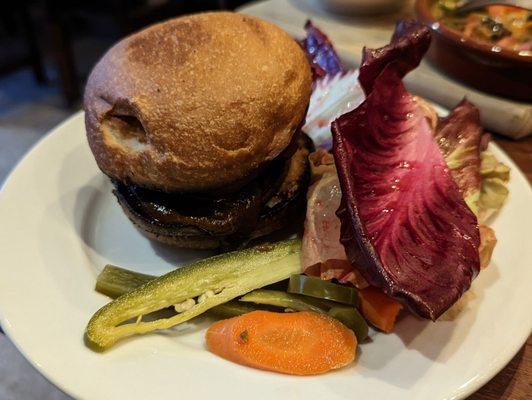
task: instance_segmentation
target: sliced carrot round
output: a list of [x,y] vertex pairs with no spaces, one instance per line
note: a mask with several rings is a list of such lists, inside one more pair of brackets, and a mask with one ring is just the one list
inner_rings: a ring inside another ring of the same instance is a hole
[[353,332],[338,321],[328,316],[313,312],[280,313],[264,311],[255,311],[240,316],[214,323],[206,332],[206,343],[210,351],[230,361],[260,369],[295,375],[311,375],[324,373],[330,370],[340,368],[352,362],[355,357],[357,341]]

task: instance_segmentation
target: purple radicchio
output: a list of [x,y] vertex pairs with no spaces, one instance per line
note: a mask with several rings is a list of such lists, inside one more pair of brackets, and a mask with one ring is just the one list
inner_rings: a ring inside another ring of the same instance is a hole
[[434,320],[455,303],[468,288],[479,271],[479,233],[477,219],[465,202],[461,192],[450,171],[434,137],[434,133],[416,99],[407,92],[402,82],[404,75],[418,66],[430,43],[430,31],[416,22],[404,21],[399,23],[389,45],[376,50],[364,49],[359,79],[367,97],[360,106],[338,118],[332,125],[334,154],[342,191],[342,201],[337,213],[341,221],[341,239],[350,262],[355,265],[370,284],[380,288],[387,294],[406,303],[410,309],[422,317]]
[[447,116],[439,119],[435,130],[436,138],[448,166],[453,177],[461,191],[466,202],[473,212],[477,215],[478,211],[481,186],[480,166],[481,160],[481,140],[483,136],[483,129],[480,123],[479,110],[471,103],[464,98]]
[[301,43],[311,64],[314,80],[313,90],[303,131],[312,138],[317,148],[330,150],[332,146],[332,138],[330,130],[330,125],[336,118],[358,106],[364,100],[364,94],[358,82],[358,70],[346,70],[328,37],[309,20],[305,26],[307,36]]
[[322,78],[326,76],[332,76],[345,71],[340,59],[328,37],[309,20],[305,23],[306,37],[301,43],[308,56],[312,68],[314,79]]

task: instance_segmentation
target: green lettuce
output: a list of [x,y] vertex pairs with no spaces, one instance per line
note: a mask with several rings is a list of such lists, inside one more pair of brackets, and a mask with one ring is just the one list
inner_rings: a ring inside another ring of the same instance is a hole
[[478,109],[471,103],[464,99],[455,107],[447,117],[438,120],[435,131],[435,136],[447,164],[454,179],[462,193],[465,201],[469,207],[478,217],[481,188],[481,178],[480,174],[481,160],[480,150],[483,131],[480,121]]
[[478,203],[479,209],[477,216],[480,222],[484,222],[493,214],[500,210],[509,194],[508,185],[510,170],[505,164],[497,160],[493,153],[488,150],[481,152],[481,164],[480,168],[481,184],[480,194]]
[[447,117],[438,120],[435,130],[435,136],[453,177],[461,191],[467,204],[477,217],[479,224],[482,224],[502,207],[508,195],[509,168],[497,159],[490,150],[482,150],[483,144],[483,130],[481,125],[477,108],[471,103],[464,99]]

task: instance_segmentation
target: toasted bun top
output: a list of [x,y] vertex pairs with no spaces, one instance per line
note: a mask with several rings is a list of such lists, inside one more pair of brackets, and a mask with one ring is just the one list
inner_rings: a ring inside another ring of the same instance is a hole
[[243,184],[285,149],[305,115],[311,91],[311,71],[305,55],[296,42],[284,31],[272,24],[256,18],[229,12],[214,12],[187,16],[154,25],[122,40],[109,50],[92,71],[85,90],[84,104],[88,140],[99,167],[110,177],[148,187],[169,191],[202,191]]

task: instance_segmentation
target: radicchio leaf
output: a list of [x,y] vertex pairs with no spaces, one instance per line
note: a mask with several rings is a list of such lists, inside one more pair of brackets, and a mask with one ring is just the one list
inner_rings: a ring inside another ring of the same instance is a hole
[[466,202],[475,215],[478,215],[479,201],[481,186],[480,168],[481,158],[481,140],[483,133],[478,109],[471,103],[464,99],[452,110],[448,116],[439,120],[436,127],[436,138],[448,166],[454,179],[461,191]]
[[328,37],[308,20],[305,25],[305,28],[307,36],[302,42],[302,46],[306,52],[312,67],[314,79],[322,78],[326,76],[332,76],[345,71],[340,59]]
[[362,61],[360,68],[359,80],[367,96],[372,92],[374,84],[379,80],[375,79],[386,69],[390,70],[387,75],[391,75],[396,80],[401,78],[419,65],[430,44],[430,33],[428,29],[415,21],[409,20],[405,20],[397,23],[396,28],[391,40],[391,44],[378,49],[369,49],[365,47],[363,50]]
[[479,273],[479,232],[476,218],[467,205],[447,166],[422,109],[404,87],[402,77],[419,64],[430,43],[430,33],[427,28],[414,22],[403,22],[398,24],[390,45],[376,50],[364,50],[359,79],[367,95],[366,99],[359,107],[337,119],[332,125],[334,154],[342,191],[342,201],[337,213],[341,221],[341,239],[350,262],[355,265],[370,284],[380,288],[388,295],[403,300],[417,315],[435,320],[456,301],[470,286],[472,279]]
[[300,43],[306,52],[313,71],[314,85],[303,131],[312,138],[317,148],[330,150],[332,146],[332,138],[330,130],[331,123],[339,116],[351,110],[362,102],[364,98],[364,94],[358,82],[358,70],[345,70],[332,44],[325,34],[308,20],[305,27],[308,36]]

